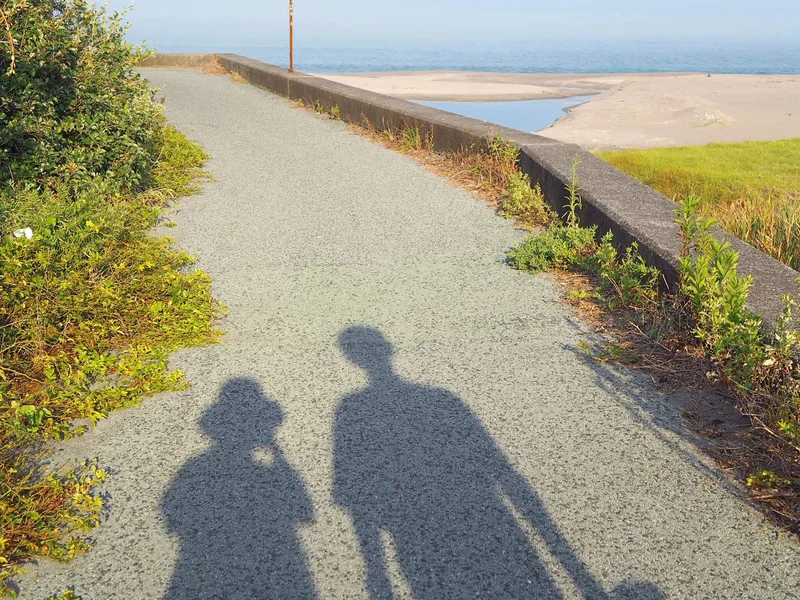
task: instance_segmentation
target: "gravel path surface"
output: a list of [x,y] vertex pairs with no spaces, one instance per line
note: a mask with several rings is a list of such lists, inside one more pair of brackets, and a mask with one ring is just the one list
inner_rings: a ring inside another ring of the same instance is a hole
[[558,300],[562,289],[547,277],[518,273],[503,264],[505,253],[523,235],[478,200],[402,156],[266,92],[216,76],[186,71],[146,70],[147,78],[164,89],[168,118],[212,154],[209,166],[216,180],[197,197],[180,200],[173,217],[178,227],[168,230],[214,279],[216,296],[230,308],[222,345],[179,352],[173,362],[194,384],[190,390],[149,399],[139,408],[114,414],[89,434],[61,446],[61,458],[97,456],[113,473],[106,486],[110,510],[91,553],[68,564],[41,563],[21,581],[22,598],[43,598],[71,584],[84,600],[402,597],[432,598],[797,598],[800,551],[751,510],[703,457],[694,452],[667,402],[638,376],[587,361],[576,348],[589,332]]

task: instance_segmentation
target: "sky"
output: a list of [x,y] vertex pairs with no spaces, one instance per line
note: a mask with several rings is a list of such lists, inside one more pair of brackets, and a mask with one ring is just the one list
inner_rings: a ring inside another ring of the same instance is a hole
[[[295,37],[297,46],[320,47],[353,47],[385,44],[396,45],[437,42],[506,45],[537,40],[604,39],[629,40],[667,40],[788,41],[800,39],[800,0],[668,0],[656,3],[651,0],[553,0],[548,3],[525,0],[407,0],[401,2],[381,0],[295,0]],[[287,43],[288,0],[137,0],[129,17],[132,27],[128,37],[135,42],[146,40],[151,47],[192,46],[203,49],[227,46],[281,46]],[[131,0],[109,0],[113,10],[131,5]]]

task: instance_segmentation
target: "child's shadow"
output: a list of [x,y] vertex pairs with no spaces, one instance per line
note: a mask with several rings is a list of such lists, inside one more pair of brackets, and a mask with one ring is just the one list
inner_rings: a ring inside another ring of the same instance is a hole
[[181,539],[181,554],[165,598],[172,600],[208,598],[314,598],[315,594],[309,568],[297,534],[297,525],[312,521],[313,511],[310,499],[300,479],[285,459],[275,441],[276,430],[283,417],[279,405],[263,396],[259,384],[250,379],[242,378],[229,380],[221,390],[218,402],[207,410],[201,422],[204,431],[213,438],[213,446],[202,455],[191,460],[181,469],[166,494],[162,506],[169,530]]

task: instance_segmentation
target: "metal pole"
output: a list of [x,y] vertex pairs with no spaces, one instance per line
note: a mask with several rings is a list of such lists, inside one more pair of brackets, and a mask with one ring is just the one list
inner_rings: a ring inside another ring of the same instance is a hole
[[294,72],[293,50],[293,0],[289,0],[289,72],[292,73]]

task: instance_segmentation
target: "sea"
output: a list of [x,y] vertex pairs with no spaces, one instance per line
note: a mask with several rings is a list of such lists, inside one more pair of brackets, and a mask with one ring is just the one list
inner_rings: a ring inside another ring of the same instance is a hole
[[[622,73],[677,72],[761,74],[800,74],[800,40],[790,39],[756,41],[704,40],[610,40],[566,39],[509,44],[417,43],[410,45],[369,45],[328,47],[298,43],[295,47],[295,69],[314,74],[437,70],[534,73]],[[591,96],[564,99],[500,102],[419,102],[426,105],[533,133],[546,128],[565,115],[566,110],[588,100]],[[288,68],[287,46],[253,45],[171,46],[167,44],[156,46],[159,52],[229,52],[239,54]]]

